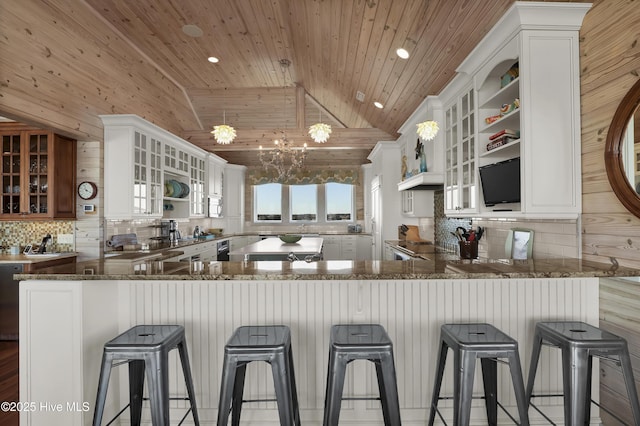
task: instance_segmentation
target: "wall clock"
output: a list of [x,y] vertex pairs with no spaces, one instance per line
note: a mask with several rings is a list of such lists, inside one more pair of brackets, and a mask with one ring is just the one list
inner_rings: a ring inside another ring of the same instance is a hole
[[89,200],[95,198],[97,194],[97,187],[95,183],[87,181],[79,183],[78,190],[78,195],[84,200]]

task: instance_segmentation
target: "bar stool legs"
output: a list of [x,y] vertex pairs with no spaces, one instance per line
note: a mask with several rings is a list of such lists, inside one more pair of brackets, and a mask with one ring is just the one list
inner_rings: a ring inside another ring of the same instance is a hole
[[[129,363],[129,405],[132,425],[139,425],[141,420],[144,382],[146,375],[151,411],[151,418],[154,426],[160,426],[169,425],[169,404],[168,355],[169,351],[178,348],[190,405],[189,410],[185,417],[191,412],[195,424],[199,426],[199,419],[195,399],[195,393],[192,379],[183,327],[178,325],[140,325],[132,328],[106,343],[104,347],[93,421],[94,426],[101,426],[113,361],[120,360]],[[122,409],[116,417],[123,413]]]
[[631,408],[636,425],[640,425],[640,409],[626,340],[606,331],[582,322],[572,321],[564,322],[540,322],[536,324],[534,338],[531,361],[526,390],[526,397],[528,404],[540,411],[531,401],[533,397],[546,395],[533,395],[533,390],[542,344],[558,347],[562,352],[562,361],[565,425],[579,425],[588,424],[591,413],[592,357],[617,357],[617,361],[621,367]]
[[328,371],[323,426],[338,426],[347,365],[357,359],[372,361],[375,365],[384,422],[388,426],[400,426],[401,422],[395,369],[393,357],[392,343],[383,327],[377,324],[332,325],[331,332]]
[[518,353],[517,342],[490,324],[444,324],[441,328],[441,343],[438,357],[428,425],[434,425],[436,412],[440,415],[437,409],[445,367],[446,359],[449,347],[453,350],[454,360],[454,395],[453,424],[457,426],[464,426],[469,425],[470,419],[473,388],[476,360],[480,358],[482,371],[488,425],[496,425],[498,404],[497,397],[497,367],[495,358],[506,358],[509,366],[521,425],[528,425],[529,421],[520,361]]
[[239,426],[242,406],[244,402],[258,402],[249,400],[243,400],[243,395],[247,364],[254,361],[265,361],[271,365],[280,422],[284,426],[300,426],[299,411],[291,345],[290,329],[285,326],[246,326],[237,328],[227,343],[225,349],[218,415],[218,426],[227,426],[230,411],[232,426]]

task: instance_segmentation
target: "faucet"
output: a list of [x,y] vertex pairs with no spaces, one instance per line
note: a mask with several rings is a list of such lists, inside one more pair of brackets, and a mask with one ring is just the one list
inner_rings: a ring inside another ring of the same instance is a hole
[[38,253],[40,254],[45,253],[47,243],[52,239],[51,234],[46,234],[46,236],[42,239],[42,243],[41,243],[39,248],[38,249]]

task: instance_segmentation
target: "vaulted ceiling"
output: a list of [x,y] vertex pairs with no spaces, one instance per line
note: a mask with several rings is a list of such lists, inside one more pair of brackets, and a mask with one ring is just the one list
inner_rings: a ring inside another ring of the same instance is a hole
[[[512,4],[513,0],[126,0],[84,0],[183,91],[191,105],[201,127],[184,130],[184,138],[237,164],[255,165],[259,145],[269,144],[279,130],[286,129],[289,137],[299,143],[308,142],[311,147],[308,163],[322,165],[349,165],[365,163],[367,154],[378,140],[395,140],[399,129],[426,96],[439,93],[455,74],[455,69]],[[314,144],[306,134],[306,128],[321,118],[335,129],[325,145]],[[237,139],[229,146],[217,144],[210,133],[212,126],[223,122],[237,129]],[[196,26],[202,34],[188,35],[182,30],[185,25]],[[400,59],[395,52],[400,46],[410,53],[409,59]],[[280,66],[280,59],[287,59],[292,63],[287,69]],[[211,55],[220,59],[216,64],[206,61]],[[374,100],[383,103],[384,109],[373,107]],[[365,95],[363,102],[356,99],[357,91]]]

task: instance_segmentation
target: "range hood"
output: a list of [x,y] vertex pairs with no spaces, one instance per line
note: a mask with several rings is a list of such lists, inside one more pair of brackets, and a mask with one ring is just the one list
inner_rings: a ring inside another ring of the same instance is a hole
[[406,179],[398,184],[398,191],[409,190],[437,190],[443,188],[444,177],[444,173],[424,172]]

